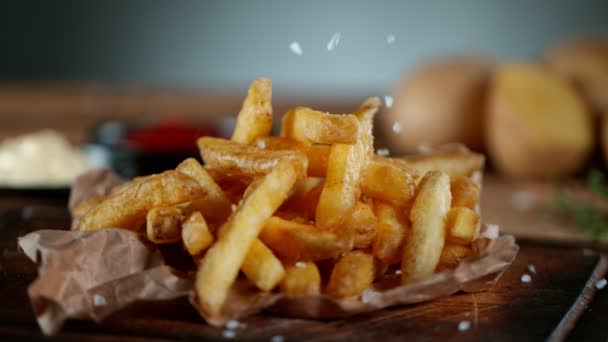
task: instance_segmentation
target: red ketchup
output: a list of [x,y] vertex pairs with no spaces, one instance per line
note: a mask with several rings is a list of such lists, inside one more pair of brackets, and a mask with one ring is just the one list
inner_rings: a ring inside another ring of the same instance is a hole
[[199,137],[204,136],[218,136],[217,130],[212,127],[194,127],[178,120],[162,121],[139,130],[135,130],[127,133],[125,137],[125,141],[126,145],[140,150],[154,152],[188,152],[196,150],[196,142]]

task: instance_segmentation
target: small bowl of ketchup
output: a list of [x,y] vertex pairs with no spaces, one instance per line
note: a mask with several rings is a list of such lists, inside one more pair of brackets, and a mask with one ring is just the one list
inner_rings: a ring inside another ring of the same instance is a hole
[[104,154],[103,158],[109,166],[121,175],[130,178],[136,176],[158,173],[174,168],[184,159],[192,157],[202,161],[196,144],[197,139],[203,136],[228,137],[235,123],[234,118],[226,117],[213,121],[196,123],[180,118],[169,117],[167,118],[145,121],[128,122],[116,121],[106,121],[94,128],[92,134],[93,144],[98,153]]

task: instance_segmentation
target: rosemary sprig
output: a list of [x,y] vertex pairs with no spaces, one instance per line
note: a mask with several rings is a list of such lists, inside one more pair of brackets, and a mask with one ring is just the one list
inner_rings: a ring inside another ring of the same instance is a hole
[[[582,231],[586,231],[591,233],[593,239],[596,240],[608,232],[608,212],[589,203],[576,199],[571,198],[565,191],[557,179],[556,184],[557,188],[556,192],[555,207],[560,214],[573,220],[578,228]],[[587,188],[602,199],[608,199],[608,189],[605,183],[605,176],[598,169],[594,169],[589,172],[587,179]]]

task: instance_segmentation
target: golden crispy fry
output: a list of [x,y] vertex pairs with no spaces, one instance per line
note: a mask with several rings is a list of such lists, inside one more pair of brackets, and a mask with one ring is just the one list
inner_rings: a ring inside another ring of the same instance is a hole
[[312,220],[314,219],[317,206],[320,196],[324,186],[324,182],[319,183],[313,188],[306,192],[302,194],[296,194],[286,201],[282,209],[288,212],[295,213],[299,216],[306,218],[308,220]]
[[410,205],[415,195],[415,182],[411,174],[404,171],[393,163],[389,162],[383,162],[375,161],[370,163],[364,172],[361,184],[363,193],[371,197],[391,204],[400,207],[406,207]]
[[237,117],[236,127],[233,132],[232,139],[233,141],[246,144],[254,141],[257,137],[269,135],[272,129],[272,107],[271,103],[272,89],[272,81],[266,78],[257,78],[250,86],[247,96]]
[[296,181],[290,193],[290,197],[294,197],[303,196],[309,192],[313,189],[318,187],[324,180],[322,178],[308,177],[301,180]]
[[465,207],[455,207],[449,210],[446,223],[447,231],[447,241],[451,242],[451,243],[467,245],[477,238],[479,233],[479,215],[474,211]]
[[333,269],[330,278],[326,291],[330,296],[339,297],[346,297],[359,295],[364,290],[371,285],[375,277],[375,261],[372,255],[359,251],[355,251],[349,253],[340,259]]
[[320,294],[321,281],[321,277],[318,267],[312,262],[304,262],[300,261],[293,265],[286,267],[286,274],[280,285],[280,289],[282,293],[290,295],[316,295]]
[[405,161],[420,174],[424,175],[429,171],[434,170],[441,171],[447,174],[451,177],[466,176],[470,176],[474,171],[483,169],[485,158],[482,154],[472,152],[461,146],[454,147],[446,146],[445,148],[426,154],[413,155],[400,158]]
[[354,114],[357,118],[359,122],[359,139],[367,156],[366,160],[374,156],[374,148],[373,125],[374,116],[378,111],[381,105],[381,100],[377,97],[373,97],[365,100],[361,106]]
[[211,315],[215,315],[219,313],[227,295],[228,290],[236,278],[240,269],[251,246],[267,220],[282,203],[296,180],[298,172],[297,168],[291,160],[284,160],[279,162],[275,168],[265,176],[261,184],[252,192],[242,200],[242,202],[220,229],[221,233],[217,241],[207,252],[200,265],[196,275],[195,288],[199,307],[205,312]]
[[259,239],[255,239],[251,245],[242,265],[241,269],[245,276],[262,291],[270,291],[282,280],[285,275],[285,270],[281,262],[272,252],[269,248],[262,243]]
[[374,280],[376,280],[382,278],[387,272],[389,270],[390,264],[384,262],[376,258],[374,258],[375,266],[375,275]]
[[260,177],[265,175],[272,171],[281,160],[289,160],[294,166],[299,179],[306,178],[307,162],[306,154],[296,150],[272,150],[264,149],[254,146],[241,144],[225,139],[209,137],[203,137],[198,139],[198,146],[207,169],[219,171],[231,176]]
[[77,203],[71,210],[71,216],[74,218],[82,217],[100,203],[108,197],[104,195],[95,195]]
[[372,246],[372,252],[374,256],[383,262],[389,264],[394,264],[401,261],[402,251],[409,229],[409,223],[406,218],[394,206],[383,203],[377,203],[375,206],[375,211],[378,218],[378,228],[376,236]]
[[311,143],[336,144],[354,144],[357,140],[359,125],[357,118],[351,114],[338,115],[321,112],[304,107],[298,107],[287,112],[282,119],[281,136],[304,142]]
[[213,243],[214,239],[203,217],[200,212],[195,211],[188,215],[182,223],[182,239],[184,246],[190,255],[196,256],[205,250]]
[[450,208],[451,198],[449,176],[441,171],[429,171],[420,182],[417,195],[410,212],[410,220],[412,225],[411,232],[405,244],[403,252],[401,269],[402,273],[402,281],[404,285],[424,278],[432,274],[438,264],[440,255],[444,245],[446,236],[446,221],[448,212]]
[[299,150],[303,151],[310,145],[304,142],[298,141],[287,137],[275,136],[263,136],[255,139],[254,143],[252,144],[262,149],[279,150]]
[[325,145],[315,144],[310,146],[306,149],[306,153],[308,161],[308,175],[312,177],[326,177],[327,168],[331,147],[330,145]]
[[207,220],[213,223],[219,223],[224,221],[231,213],[231,203],[219,186],[197,160],[193,158],[188,158],[178,165],[176,170],[187,175],[196,180],[207,193],[207,196],[201,199],[193,201],[191,208],[202,213]]
[[121,192],[108,197],[85,215],[79,222],[76,230],[97,230],[107,228],[121,228],[135,230],[140,228],[145,221],[147,212],[154,207],[165,206],[171,206],[207,196],[205,191],[193,178],[176,171],[167,171],[160,174],[152,176],[138,183],[133,183]]
[[460,207],[458,206],[466,207],[472,210],[476,210],[479,202],[480,194],[480,187],[478,183],[473,182],[469,177],[460,176],[451,178],[452,207]]
[[332,232],[323,230],[309,224],[287,220],[273,215],[266,223],[259,237],[271,250],[283,260],[291,262],[312,260],[313,261],[337,257],[340,253],[351,250],[353,246],[353,241],[342,239]]
[[369,247],[372,243],[376,235],[378,224],[378,220],[372,208],[368,204],[361,202],[357,202],[353,210],[351,215],[346,218],[344,225],[353,230],[354,234],[354,247],[363,249]]
[[181,228],[180,223],[182,219],[182,214],[181,210],[175,207],[155,207],[148,211],[146,220],[147,234],[148,239],[152,242],[159,244],[173,243],[179,241],[181,238]]
[[446,269],[451,269],[455,268],[462,259],[473,254],[473,252],[470,246],[466,246],[454,244],[447,243],[444,247],[441,253],[439,260],[439,264],[437,268],[438,271]]

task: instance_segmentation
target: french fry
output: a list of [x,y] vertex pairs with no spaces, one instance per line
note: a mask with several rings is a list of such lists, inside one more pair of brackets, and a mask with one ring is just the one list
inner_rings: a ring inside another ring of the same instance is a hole
[[304,107],[298,107],[287,112],[282,118],[281,131],[281,136],[308,143],[337,144],[354,144],[358,138],[359,123],[356,117],[351,114],[333,114],[317,111]]
[[196,200],[191,204],[191,208],[202,213],[207,220],[213,223],[219,223],[224,221],[231,213],[231,203],[219,186],[197,160],[193,158],[188,158],[178,165],[176,170],[187,175],[196,180],[207,193],[206,197]]
[[311,262],[304,262],[300,261],[293,265],[286,267],[286,273],[280,285],[281,292],[288,295],[316,295],[320,294],[321,284],[321,275],[315,263]]
[[299,179],[306,178],[307,162],[306,154],[296,150],[274,150],[262,149],[256,146],[249,145],[245,145],[224,139],[211,137],[203,137],[198,139],[197,143],[202,157],[206,164],[206,168],[224,173],[233,177],[260,177],[265,175],[272,171],[281,160],[289,160],[294,166]]
[[365,100],[359,109],[354,114],[359,122],[359,139],[367,156],[365,163],[374,156],[374,148],[373,125],[374,116],[378,111],[381,105],[380,99],[377,97],[373,97]]
[[443,149],[439,148],[438,150],[427,154],[412,155],[400,158],[405,161],[420,174],[424,175],[429,171],[434,170],[441,171],[447,174],[451,177],[466,176],[470,176],[474,171],[483,169],[485,161],[484,155],[472,152],[461,146],[453,147],[447,146]]
[[221,233],[217,241],[207,252],[201,262],[196,275],[195,289],[199,306],[203,311],[211,315],[217,315],[220,311],[226,298],[227,292],[234,281],[252,244],[262,229],[265,223],[286,198],[298,175],[297,167],[291,160],[281,160],[271,172],[267,174],[257,188],[247,196],[220,229]]
[[358,295],[371,285],[375,277],[375,261],[372,255],[359,251],[355,251],[349,253],[340,259],[333,268],[326,291],[330,296],[337,297],[348,297]]
[[285,275],[285,270],[281,262],[272,252],[269,248],[262,243],[259,239],[254,239],[248,251],[241,268],[246,277],[262,291],[269,291],[279,284]]
[[121,192],[111,196],[102,201],[79,220],[76,230],[85,231],[92,231],[107,228],[120,228],[138,230],[145,221],[147,212],[154,207],[171,206],[205,197],[207,193],[193,178],[176,171],[167,171],[160,174],[152,176],[140,182],[131,184]]
[[402,216],[394,206],[382,202],[375,204],[375,210],[378,220],[378,227],[376,237],[372,246],[372,251],[373,255],[384,263],[391,264],[399,263],[401,260],[403,247],[410,228],[406,218]]
[[313,220],[315,216],[316,209],[318,204],[321,193],[324,187],[324,182],[319,183],[313,188],[302,194],[297,194],[293,196],[287,200],[282,208],[287,211],[294,213],[309,220]]
[[462,259],[473,254],[473,252],[470,246],[466,246],[454,244],[447,243],[444,247],[442,251],[439,259],[439,263],[437,269],[439,271],[447,269],[451,269],[455,268]]
[[209,229],[201,213],[195,211],[188,215],[182,223],[182,239],[184,246],[190,255],[196,256],[205,250],[214,242],[214,238]]
[[479,202],[480,194],[480,186],[468,177],[459,176],[457,177],[451,178],[452,207],[466,207],[472,210],[477,210],[477,206]]
[[246,144],[253,142],[257,137],[269,135],[272,129],[272,107],[271,103],[272,89],[272,81],[266,78],[257,78],[250,86],[247,96],[237,117],[236,125],[231,140],[241,143]]
[[366,249],[372,244],[376,235],[378,224],[378,220],[373,210],[369,205],[362,202],[357,202],[353,210],[351,215],[347,217],[344,225],[348,227],[354,231],[354,248]]
[[305,151],[309,144],[286,137],[276,136],[262,136],[257,138],[252,144],[262,149],[279,150],[298,150]]
[[315,144],[310,146],[306,149],[306,153],[308,161],[308,168],[307,172],[309,176],[314,177],[326,177],[327,167],[331,148],[330,145],[325,145]]
[[468,245],[478,237],[479,233],[479,215],[474,211],[466,207],[454,207],[448,212],[446,225],[447,229],[447,241],[455,244]]
[[96,195],[88,198],[78,203],[72,208],[71,213],[72,218],[78,218],[83,216],[104,200],[108,197],[104,195]]
[[387,162],[374,162],[368,165],[363,174],[361,185],[363,193],[371,197],[391,204],[400,207],[406,207],[410,205],[415,195],[416,186],[413,178],[411,174],[405,172],[393,163]]
[[155,207],[148,211],[146,219],[146,230],[148,239],[152,242],[158,244],[174,243],[181,239],[181,228],[180,223],[182,219],[182,211],[175,207]]
[[341,253],[351,250],[353,246],[353,241],[342,239],[334,233],[329,231],[323,230],[309,224],[288,220],[273,215],[266,223],[259,237],[273,252],[283,260],[290,262],[303,261],[314,261],[336,257]]
[[401,268],[402,274],[402,283],[405,285],[424,278],[432,274],[438,264],[440,255],[444,245],[446,236],[446,221],[451,202],[450,179],[448,175],[440,171],[428,171],[420,182],[417,195],[410,212],[410,220],[412,225],[411,232],[405,244],[403,251]]

